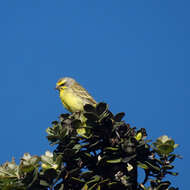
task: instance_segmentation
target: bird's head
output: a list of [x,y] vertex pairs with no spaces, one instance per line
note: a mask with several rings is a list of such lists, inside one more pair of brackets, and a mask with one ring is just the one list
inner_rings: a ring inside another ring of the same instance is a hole
[[64,77],[64,78],[59,79],[57,83],[56,84],[56,90],[57,90],[61,91],[59,90],[64,89],[69,87],[76,81],[72,78],[68,77]]

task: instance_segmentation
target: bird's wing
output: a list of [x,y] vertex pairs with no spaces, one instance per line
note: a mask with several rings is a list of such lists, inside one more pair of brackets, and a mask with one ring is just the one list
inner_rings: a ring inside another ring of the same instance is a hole
[[92,104],[96,104],[96,102],[88,92],[80,85],[76,82],[74,85],[74,88],[72,88],[73,92],[80,96],[82,98],[86,101],[86,103]]

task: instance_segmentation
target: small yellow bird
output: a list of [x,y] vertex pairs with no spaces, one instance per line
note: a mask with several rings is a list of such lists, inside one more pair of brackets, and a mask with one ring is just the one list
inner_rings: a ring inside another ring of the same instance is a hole
[[97,104],[96,102],[88,92],[79,84],[72,78],[68,77],[64,77],[59,80],[58,81],[56,84],[56,89],[59,90],[60,96],[60,98],[65,108],[72,113],[74,112],[83,111],[83,108],[85,104],[90,104],[94,106]]

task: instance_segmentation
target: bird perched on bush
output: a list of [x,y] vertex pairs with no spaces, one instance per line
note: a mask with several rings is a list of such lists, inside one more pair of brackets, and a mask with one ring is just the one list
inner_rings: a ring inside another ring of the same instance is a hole
[[60,98],[65,108],[72,113],[74,112],[83,111],[83,108],[85,104],[90,104],[94,106],[96,105],[96,102],[88,92],[78,83],[72,78],[68,77],[63,77],[65,78],[61,78],[56,84],[56,89],[59,90],[60,96]]

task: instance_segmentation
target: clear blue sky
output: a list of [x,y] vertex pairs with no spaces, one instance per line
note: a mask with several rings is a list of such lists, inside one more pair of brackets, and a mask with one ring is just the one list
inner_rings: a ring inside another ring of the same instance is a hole
[[190,63],[189,55],[190,47],[190,22],[189,1],[182,1],[173,0],[166,1],[154,0],[150,1],[106,0],[59,0],[55,1],[49,0],[7,0],[0,2],[0,84],[1,88],[0,99],[1,131],[0,135],[1,153],[0,163],[2,163],[14,157],[18,160],[25,152],[29,152],[33,155],[40,155],[50,148],[46,136],[45,129],[51,125],[51,121],[56,120],[59,115],[66,111],[62,106],[57,93],[54,89],[56,81],[60,78],[66,76],[72,76],[87,89],[97,101],[107,102],[114,113],[122,111],[126,112],[125,120],[134,126],[146,128],[150,139],[155,139],[164,134],[175,139],[180,146],[176,151],[185,158],[176,162],[176,170],[180,172],[180,176],[172,178],[174,183],[184,190],[189,188],[189,138],[190,128],[189,123],[190,90],[189,85],[190,79],[189,75]]

